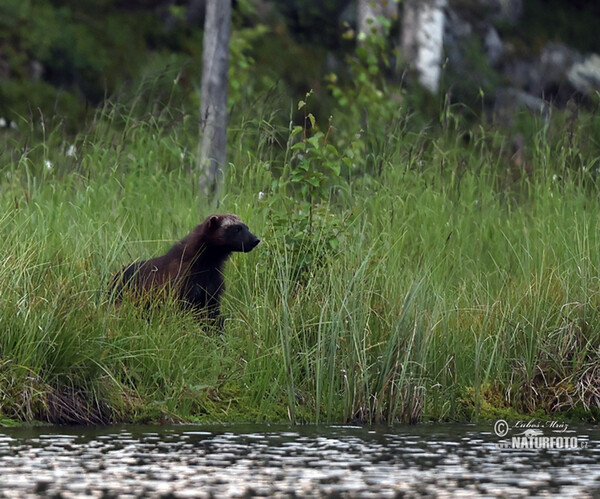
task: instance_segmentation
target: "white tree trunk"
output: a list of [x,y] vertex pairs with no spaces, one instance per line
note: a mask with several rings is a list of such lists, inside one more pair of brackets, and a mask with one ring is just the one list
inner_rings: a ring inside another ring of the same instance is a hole
[[359,35],[359,40],[366,34],[377,34],[382,35],[383,31],[380,23],[377,17],[395,18],[398,14],[398,9],[396,0],[358,0],[357,7],[357,27]]
[[404,56],[410,66],[416,70],[420,84],[434,94],[439,90],[443,52],[443,41],[446,0],[404,0],[402,31],[402,48]]
[[231,0],[207,0],[203,42],[203,63],[201,88],[199,174],[199,186],[201,195],[207,196],[209,202],[216,198],[226,159],[227,94],[228,78],[229,44],[231,25]]

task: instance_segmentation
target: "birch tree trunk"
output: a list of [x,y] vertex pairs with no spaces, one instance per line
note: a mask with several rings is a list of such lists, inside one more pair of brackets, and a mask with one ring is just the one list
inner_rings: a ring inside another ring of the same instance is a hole
[[420,84],[431,92],[435,93],[439,90],[443,52],[443,41],[445,14],[444,10],[447,4],[447,0],[404,0],[402,31],[402,52],[410,67],[416,70]]
[[381,24],[377,18],[381,16],[392,19],[397,17],[398,13],[398,8],[395,0],[358,0],[357,7],[357,25],[360,41],[360,34],[371,34],[371,33],[383,35]]
[[216,201],[220,183],[226,163],[227,90],[228,80],[229,42],[231,26],[231,0],[208,0],[206,6],[205,24],[203,39],[203,63],[201,89],[200,128],[199,175],[199,184],[200,194],[206,196],[208,202]]

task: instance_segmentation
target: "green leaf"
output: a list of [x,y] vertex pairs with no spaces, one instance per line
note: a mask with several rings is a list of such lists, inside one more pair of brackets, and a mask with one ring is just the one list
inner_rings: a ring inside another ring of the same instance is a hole
[[311,127],[314,128],[316,127],[316,121],[314,115],[311,113],[309,113],[308,116],[309,119],[311,124]]
[[308,142],[312,145],[314,149],[319,149],[320,143],[319,145],[319,140],[320,138],[318,134],[315,134],[315,135],[307,139],[307,143]]

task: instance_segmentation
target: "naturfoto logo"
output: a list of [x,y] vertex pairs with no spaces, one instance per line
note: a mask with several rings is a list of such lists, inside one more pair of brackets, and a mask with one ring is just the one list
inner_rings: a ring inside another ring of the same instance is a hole
[[[496,444],[498,448],[507,449],[564,449],[573,450],[587,447],[588,441],[580,436],[570,435],[564,435],[568,430],[568,424],[563,422],[553,421],[516,421],[511,425],[506,421],[501,419],[496,421],[494,425],[494,433],[504,439]],[[512,435],[508,436],[511,431]]]

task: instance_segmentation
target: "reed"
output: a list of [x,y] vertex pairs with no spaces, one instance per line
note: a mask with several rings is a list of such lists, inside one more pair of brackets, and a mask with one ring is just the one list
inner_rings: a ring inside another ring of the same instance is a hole
[[[68,423],[205,420],[209,421],[382,422],[488,418],[504,414],[597,417],[600,343],[599,208],[597,201],[597,116],[581,114],[570,135],[560,131],[565,119],[557,113],[550,125],[527,119],[525,162],[515,161],[507,130],[483,123],[467,128],[456,118],[428,128],[415,125],[408,114],[368,162],[379,166],[369,173],[358,167],[345,172],[328,203],[314,203],[316,224],[304,238],[289,240],[294,227],[283,227],[277,216],[285,216],[276,181],[286,165],[286,129],[264,122],[278,113],[263,113],[255,120],[243,113],[231,123],[231,163],[219,211],[237,213],[264,242],[251,254],[233,257],[226,268],[225,333],[208,332],[169,303],[147,316],[128,303],[117,309],[109,304],[107,284],[114,272],[127,262],[160,254],[208,214],[200,211],[195,184],[192,117],[165,112],[131,112],[114,104],[100,110],[91,126],[71,141],[77,153],[66,155],[69,144],[59,129],[22,122],[19,134],[4,133],[0,157],[0,231],[2,238],[0,276],[0,418]],[[294,192],[287,192],[287,203],[295,203]]]

